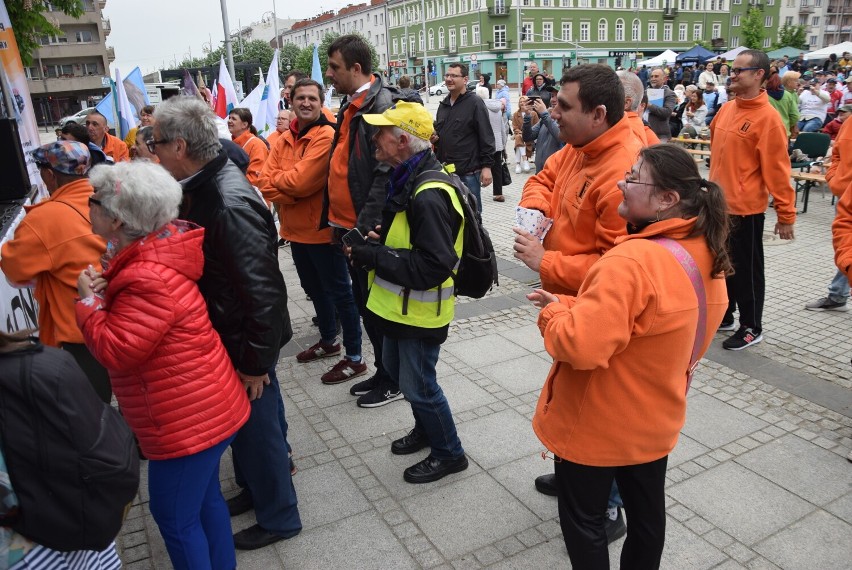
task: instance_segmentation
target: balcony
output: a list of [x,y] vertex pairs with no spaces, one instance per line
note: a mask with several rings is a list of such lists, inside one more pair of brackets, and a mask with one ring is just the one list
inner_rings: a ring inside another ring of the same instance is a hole
[[102,80],[102,76],[98,75],[92,76],[74,76],[66,77],[41,79],[28,81],[28,86],[32,94],[49,94],[56,95],[62,93],[84,91],[97,91],[102,93],[109,89],[103,86]]
[[810,5],[801,5],[799,9],[799,14],[810,14],[814,13],[814,6]]
[[114,47],[108,47],[106,48],[108,61],[111,63],[116,59]]
[[852,32],[852,26],[848,25],[844,25],[846,26],[842,26],[840,31],[843,33],[847,33]]
[[673,20],[677,15],[677,8],[672,6],[666,6],[663,10],[663,20]]
[[491,7],[487,7],[487,12],[490,17],[509,17],[509,9],[506,5],[498,5]]
[[102,22],[102,28],[104,32],[104,38],[108,37],[110,35],[111,31],[111,23],[109,19],[103,19]]
[[842,9],[841,5],[837,4],[829,4],[826,10],[827,15],[828,14],[833,14],[840,13]]
[[107,0],[98,0],[98,7],[101,11],[102,10],[106,7]]
[[491,41],[486,42],[487,50],[490,51],[504,51],[511,50],[513,41],[510,39],[502,43],[498,43]]
[[825,26],[824,31],[828,33],[834,32],[838,32],[839,31],[839,27],[834,24],[830,24]]
[[65,43],[42,46],[38,48],[38,56],[44,60],[48,60],[56,58],[69,58],[73,60],[81,58],[94,56],[99,57],[103,57],[104,53],[104,46],[99,43]]

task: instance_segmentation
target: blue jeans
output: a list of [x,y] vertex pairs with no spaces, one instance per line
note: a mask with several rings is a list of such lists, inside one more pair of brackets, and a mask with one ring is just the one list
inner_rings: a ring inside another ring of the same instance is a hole
[[329,244],[307,244],[291,242],[292,257],[303,288],[312,301],[316,312],[322,341],[328,343],[333,342],[336,337],[336,323],[335,310],[340,319],[346,356],[353,357],[361,357],[361,326],[359,314],[353,295],[353,291],[346,260],[340,246]]
[[426,342],[419,339],[398,339],[385,336],[382,345],[384,366],[391,378],[399,384],[400,389],[411,406],[415,421],[415,430],[426,434],[430,443],[432,457],[445,460],[458,458],[464,454],[456,429],[449,405],[437,381],[435,367],[440,353],[440,344]]
[[240,474],[238,483],[245,483],[245,490],[251,495],[257,522],[262,528],[274,534],[288,538],[300,533],[302,526],[298,509],[297,499],[291,476],[286,437],[286,423],[283,419],[283,401],[280,394],[280,387],[277,381],[271,381],[263,390],[261,397],[251,402],[251,414],[248,421],[238,432],[232,444],[232,451],[235,469]]
[[482,213],[481,190],[481,183],[480,179],[481,171],[477,171],[474,173],[460,176],[461,180],[475,197],[477,202],[477,208],[478,212]]
[[828,288],[828,296],[831,301],[842,303],[847,301],[850,296],[850,282],[844,273],[838,270],[835,275]]
[[815,117],[810,119],[804,120],[806,119],[800,120],[797,124],[798,128],[800,132],[819,132],[823,126],[823,122],[819,117]]
[[220,458],[235,436],[231,436],[213,447],[188,456],[164,460],[149,460],[149,507],[164,539],[172,564],[176,570],[231,570],[236,567],[236,561],[228,509],[220,491],[219,476]]

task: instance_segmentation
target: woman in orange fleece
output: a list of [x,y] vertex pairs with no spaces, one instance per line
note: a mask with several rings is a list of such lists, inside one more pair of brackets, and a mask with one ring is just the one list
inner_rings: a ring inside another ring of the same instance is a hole
[[269,154],[269,150],[265,142],[257,136],[257,131],[252,123],[253,119],[251,112],[245,108],[235,108],[230,113],[226,122],[234,143],[240,146],[249,155],[249,165],[246,171],[246,177],[253,186],[258,186],[260,175]]
[[[693,160],[683,149],[662,143],[642,150],[635,166],[618,185],[624,196],[618,212],[627,222],[628,232],[588,271],[577,296],[554,295],[538,288],[527,297],[542,309],[538,321],[547,351],[555,359],[539,400],[532,425],[538,437],[554,455],[561,527],[572,565],[576,568],[610,568],[604,515],[613,479],[618,483],[630,523],[621,558],[622,567],[659,568],[664,543],[665,525],[664,483],[667,460],[685,420],[688,373],[694,350],[696,361],[706,351],[728,304],[724,276],[732,269],[725,246],[729,228],[724,197],[719,186],[701,178]],[[691,256],[696,267],[695,281],[705,294],[706,316],[699,326],[699,303],[693,281],[678,259]],[[678,257],[655,239],[668,238],[689,254]]]

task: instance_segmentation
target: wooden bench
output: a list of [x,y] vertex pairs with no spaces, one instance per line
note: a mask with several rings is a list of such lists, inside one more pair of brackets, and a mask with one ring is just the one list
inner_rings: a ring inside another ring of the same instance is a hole
[[668,141],[672,143],[687,144],[698,144],[703,145],[710,146],[711,142],[709,139],[704,139],[682,138],[672,138]]
[[801,213],[806,213],[807,209],[810,189],[815,186],[826,183],[825,176],[819,173],[795,171],[791,173],[791,177],[794,182],[794,186],[796,193],[796,201],[801,190],[803,197],[803,208]]
[[711,151],[707,150],[693,149],[685,149],[688,154],[698,157],[707,157],[711,156]]

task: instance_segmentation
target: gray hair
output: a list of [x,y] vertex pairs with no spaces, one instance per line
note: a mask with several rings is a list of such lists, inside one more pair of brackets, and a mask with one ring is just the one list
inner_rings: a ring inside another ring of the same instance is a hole
[[412,155],[419,153],[432,147],[430,141],[421,139],[399,128],[394,126],[393,131],[395,137],[398,138],[402,135],[406,135],[409,141],[408,148]]
[[143,126],[138,129],[136,136],[137,139],[147,142],[154,139],[153,126],[147,125],[149,126]]
[[631,101],[629,110],[633,112],[637,111],[640,105],[645,92],[642,82],[637,75],[629,71],[622,70],[616,72],[623,86],[625,94],[625,99],[630,97]]
[[162,166],[148,161],[120,162],[112,166],[98,165],[90,171],[89,179],[103,208],[110,216],[122,221],[124,234],[133,239],[140,239],[178,217],[179,206],[183,197],[181,186]]
[[168,99],[159,105],[154,115],[160,135],[165,141],[172,141],[179,138],[185,140],[187,147],[187,154],[190,159],[202,161],[210,161],[218,155],[221,149],[221,144],[218,139],[218,132],[215,115],[212,111],[201,99],[191,96],[175,96]]

